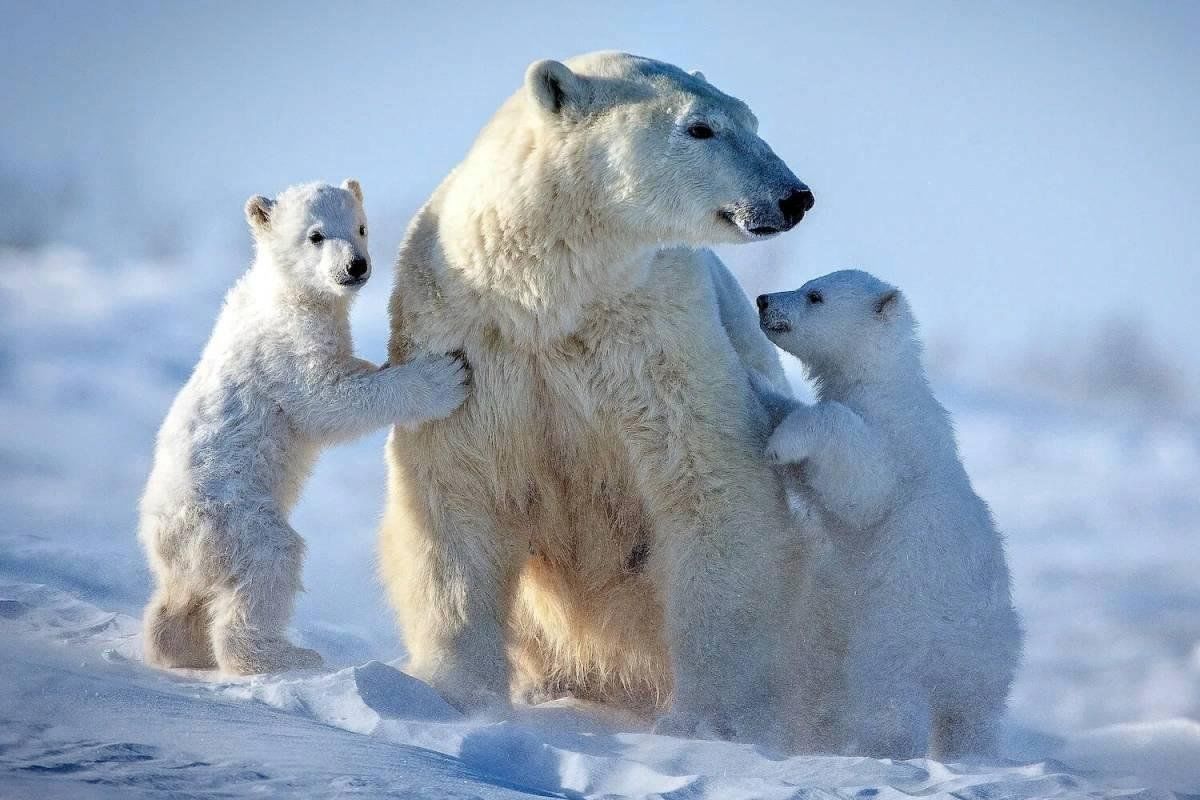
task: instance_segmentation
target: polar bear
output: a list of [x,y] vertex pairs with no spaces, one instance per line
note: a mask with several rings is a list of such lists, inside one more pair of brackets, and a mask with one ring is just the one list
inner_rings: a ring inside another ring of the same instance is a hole
[[[798,489],[836,546],[835,569],[841,584],[841,625],[847,641],[845,676],[848,698],[847,745],[852,753],[905,759],[931,753],[941,759],[990,754],[1019,656],[1022,634],[1012,601],[1003,543],[985,503],[975,494],[959,457],[949,416],[928,387],[910,306],[898,290],[863,271],[845,270],[812,280],[796,291],[758,297],[762,329],[778,346],[801,359],[816,382],[818,402],[811,406],[795,404],[772,435],[765,453],[775,464],[798,465]],[[779,409],[790,404],[777,398],[766,404]]]
[[286,521],[321,446],[394,423],[412,425],[451,413],[465,397],[467,372],[459,358],[425,356],[382,369],[354,357],[348,318],[350,302],[371,273],[361,187],[349,179],[340,188],[317,183],[291,187],[274,199],[252,196],[244,208],[257,245],[254,265],[229,293],[198,366],[174,402],[159,433],[152,471],[141,502],[140,536],[158,587],[143,616],[146,661],[168,667],[219,668],[228,673],[247,674],[320,665],[318,653],[291,645],[284,633],[300,583],[304,542]]
[[780,656],[795,638],[788,579],[803,553],[791,531],[782,485],[761,455],[769,431],[767,416],[750,387],[749,372],[782,385],[778,356],[758,330],[753,308],[722,264],[703,245],[764,239],[792,228],[814,204],[812,194],[756,134],[757,120],[746,105],[693,74],[648,58],[610,52],[531,64],[521,89],[505,103],[411,224],[399,255],[392,306],[391,359],[405,359],[414,347],[465,351],[474,371],[472,396],[453,416],[417,430],[394,429],[388,445],[389,491],[380,540],[381,575],[402,625],[411,670],[462,709],[504,708],[510,700],[570,695],[662,716],[659,731],[777,741],[788,737],[785,707],[794,700],[795,660]]

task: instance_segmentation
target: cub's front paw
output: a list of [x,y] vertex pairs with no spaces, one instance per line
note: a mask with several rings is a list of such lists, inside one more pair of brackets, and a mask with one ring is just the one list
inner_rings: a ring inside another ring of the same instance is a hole
[[805,460],[810,454],[806,438],[781,426],[769,439],[765,453],[766,458],[773,463],[781,465],[788,464],[797,464]]
[[413,370],[409,378],[416,383],[411,388],[415,401],[404,421],[414,426],[430,420],[441,419],[450,415],[464,402],[470,391],[472,376],[471,370],[464,354],[460,352],[449,355],[419,357],[408,365]]

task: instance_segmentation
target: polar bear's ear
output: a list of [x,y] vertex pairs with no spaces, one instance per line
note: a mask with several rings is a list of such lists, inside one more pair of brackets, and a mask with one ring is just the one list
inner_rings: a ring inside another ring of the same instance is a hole
[[556,115],[568,108],[582,109],[587,103],[587,88],[583,79],[573,73],[570,68],[560,62],[552,60],[541,60],[530,65],[525,76],[525,86],[530,95],[545,112]]
[[691,72],[692,77],[707,83],[707,80],[704,74],[699,70],[695,70]]
[[890,316],[898,306],[899,290],[895,289],[890,289],[879,296],[875,303],[874,310],[876,314],[885,318]]
[[249,198],[245,205],[245,215],[252,229],[257,232],[268,229],[270,225],[270,216],[275,202],[270,199],[260,195],[256,195]]
[[356,197],[360,204],[363,202],[363,193],[360,183],[356,179],[348,178],[342,182],[341,187],[343,189],[351,192]]

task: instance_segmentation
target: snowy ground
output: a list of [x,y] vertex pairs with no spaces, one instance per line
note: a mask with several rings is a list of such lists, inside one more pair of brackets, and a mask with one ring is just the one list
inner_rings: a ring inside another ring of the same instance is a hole
[[[383,494],[382,433],[325,455],[294,521],[310,543],[306,593],[295,619],[296,638],[323,651],[329,669],[233,682],[208,674],[165,674],[140,664],[136,617],[149,583],[134,536],[134,505],[148,468],[153,432],[199,351],[237,261],[102,265],[67,249],[35,253],[0,252],[0,672],[0,798],[188,796],[644,797],[713,798],[954,794],[959,797],[1154,796],[1200,792],[1200,482],[1200,426],[1180,412],[1114,416],[1103,404],[1036,399],[1010,388],[942,380],[941,395],[955,413],[967,466],[1008,536],[1018,601],[1028,632],[1026,659],[1013,696],[1004,763],[965,765],[822,757],[782,758],[747,746],[652,737],[621,719],[561,704],[521,710],[510,720],[463,719],[427,688],[395,669],[403,652],[372,576],[374,529]],[[386,281],[377,278],[362,298],[355,322],[362,355],[382,358]]]

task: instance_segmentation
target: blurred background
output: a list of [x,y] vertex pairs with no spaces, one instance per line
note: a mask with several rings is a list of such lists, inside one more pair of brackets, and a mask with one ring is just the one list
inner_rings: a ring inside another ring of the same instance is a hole
[[[55,584],[115,610],[137,611],[149,581],[135,539],[136,501],[149,467],[154,431],[198,357],[226,289],[247,266],[252,252],[241,209],[246,197],[312,179],[363,181],[377,271],[353,312],[360,355],[383,360],[390,262],[410,215],[458,160],[532,60],[600,49],[624,49],[694,69],[756,110],[764,137],[816,193],[817,207],[795,231],[777,240],[721,250],[750,294],[789,288],[837,267],[865,268],[906,289],[921,321],[937,391],[955,415],[967,466],[1006,534],[1030,641],[1011,709],[1016,726],[1053,735],[1127,721],[1200,716],[1200,388],[1200,47],[1200,3],[835,3],[831,4],[620,3],[433,4],[5,2],[0,40],[0,554],[0,576]],[[382,433],[326,454],[293,521],[311,545],[297,635],[343,663],[403,652],[373,576],[374,529],[383,500]],[[803,373],[788,359],[799,392],[806,392]]]

